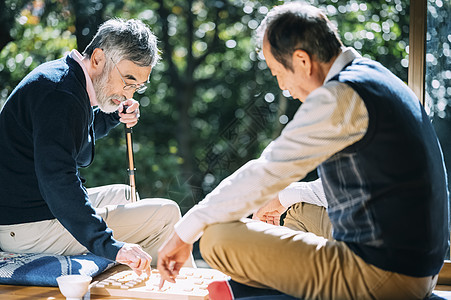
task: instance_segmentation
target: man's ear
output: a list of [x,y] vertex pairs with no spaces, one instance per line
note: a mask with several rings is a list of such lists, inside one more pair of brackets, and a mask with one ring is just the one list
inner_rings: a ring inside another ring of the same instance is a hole
[[294,70],[298,69],[303,72],[306,76],[310,76],[312,73],[312,62],[311,57],[306,51],[299,49],[298,49],[293,52],[292,59],[292,63]]
[[102,73],[106,63],[106,58],[105,54],[103,50],[99,48],[95,48],[91,56],[90,60],[91,68],[94,74],[95,75],[99,75]]

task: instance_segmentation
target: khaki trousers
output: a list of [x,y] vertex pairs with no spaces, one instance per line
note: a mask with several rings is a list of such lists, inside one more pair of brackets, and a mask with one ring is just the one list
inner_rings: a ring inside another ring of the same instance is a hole
[[382,270],[365,262],[348,248],[345,243],[331,239],[331,225],[325,208],[300,202],[289,210],[283,226],[276,226],[248,219],[234,222],[215,224],[207,227],[200,242],[200,249],[203,257],[211,267],[218,269],[227,274],[235,281],[255,287],[275,289],[295,297],[307,299],[422,299],[431,294],[438,276],[417,278]]
[[[152,256],[152,265],[156,265],[158,249],[165,240],[169,238],[173,231],[174,224],[181,218],[179,207],[174,201],[160,198],[144,199],[131,204],[125,198],[125,193],[128,186],[117,184],[87,189],[90,201],[96,211],[104,220],[109,228],[113,229],[113,236],[117,240],[129,243],[139,244],[146,252]],[[46,253],[64,255],[76,255],[88,252],[86,248],[77,241],[61,224],[57,219],[12,225],[0,225],[0,248],[4,251],[20,253]],[[194,260],[190,259],[185,266],[193,266]]]

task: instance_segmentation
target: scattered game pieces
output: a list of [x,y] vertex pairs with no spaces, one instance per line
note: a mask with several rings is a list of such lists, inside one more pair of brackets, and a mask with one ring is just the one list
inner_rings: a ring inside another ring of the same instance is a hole
[[219,271],[213,269],[197,268],[187,268],[183,267],[176,279],[176,283],[165,282],[161,290],[159,289],[160,277],[158,270],[153,269],[149,278],[146,273],[139,276],[131,270],[120,271],[110,274],[105,278],[94,281],[91,285],[90,293],[94,295],[107,295],[121,297],[137,298],[156,299],[169,299],[173,300],[184,299],[194,300],[201,299],[208,299],[208,292],[207,287],[210,282],[220,280],[228,280],[227,276]]

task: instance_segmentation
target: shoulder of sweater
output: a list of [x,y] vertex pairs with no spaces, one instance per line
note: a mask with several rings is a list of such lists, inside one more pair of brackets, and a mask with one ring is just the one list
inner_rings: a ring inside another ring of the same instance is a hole
[[86,90],[86,80],[82,69],[74,60],[69,57],[65,57],[60,59],[47,62],[40,65],[27,75],[22,81],[27,85],[42,86],[47,89],[55,88],[63,86],[71,89],[74,88],[84,90]]
[[79,73],[83,72],[79,66],[74,66],[67,62],[65,57],[58,60],[47,62],[37,67],[22,80],[10,96],[11,103],[20,111],[24,112],[35,120],[54,119],[68,117],[72,114],[88,123],[92,122],[93,115],[91,105],[84,85],[80,80]]
[[57,98],[61,101],[72,98],[71,100],[79,103],[83,107],[90,108],[89,98],[86,89],[86,83],[83,71],[79,65],[74,60],[69,57],[65,57],[60,59],[45,63],[36,68],[32,73],[30,73],[28,82],[26,82],[26,88],[33,94],[42,98]]

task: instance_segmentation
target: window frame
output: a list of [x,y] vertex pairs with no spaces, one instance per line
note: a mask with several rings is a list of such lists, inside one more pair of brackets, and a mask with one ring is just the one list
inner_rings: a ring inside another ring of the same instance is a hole
[[[411,0],[410,3],[409,39],[409,56],[408,79],[408,85],[415,93],[423,105],[425,104],[425,83],[426,63],[425,59],[426,53],[427,14],[427,0]],[[451,285],[451,260],[445,260],[442,268],[439,274],[438,284],[445,285]]]

